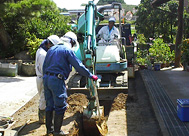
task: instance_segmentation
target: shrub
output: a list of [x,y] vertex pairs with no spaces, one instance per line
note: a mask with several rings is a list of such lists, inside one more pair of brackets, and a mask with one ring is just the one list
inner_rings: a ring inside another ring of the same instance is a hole
[[185,39],[185,41],[184,39],[181,45],[180,44],[182,54],[181,58],[181,62],[184,63],[185,63],[189,64],[189,39]]
[[154,59],[155,62],[165,63],[169,63],[174,60],[174,51],[171,52],[170,47],[169,48],[168,44],[164,43],[163,40],[164,39],[157,38],[159,39],[155,39],[153,42],[153,43],[149,49],[149,53],[150,57]]
[[27,37],[27,47],[29,50],[29,52],[32,58],[35,59],[35,55],[37,50],[39,47],[39,46],[41,43],[43,39],[41,39],[37,38],[33,33],[28,39]]
[[17,53],[24,50],[28,50],[28,44],[29,44],[30,48],[32,44],[34,45],[32,42],[28,43],[28,40],[29,41],[38,42],[38,40],[32,38],[35,34],[36,38],[43,39],[47,38],[48,36],[53,34],[61,36],[65,34],[66,32],[70,30],[70,26],[68,25],[67,25],[71,18],[60,15],[60,12],[54,2],[50,0],[41,0],[43,1],[35,0],[20,0],[22,1],[12,2],[8,2],[3,5],[5,6],[4,11],[5,12],[2,17],[3,24],[4,22],[5,29],[10,36],[13,42],[13,44],[8,48],[9,49],[2,51],[6,53],[4,57],[11,57]]

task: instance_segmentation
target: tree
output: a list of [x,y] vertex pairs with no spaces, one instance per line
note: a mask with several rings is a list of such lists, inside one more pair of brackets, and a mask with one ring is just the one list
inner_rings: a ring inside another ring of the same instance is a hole
[[97,4],[98,5],[102,5],[111,4],[113,2],[119,2],[117,3],[125,4],[124,0],[99,0]]
[[151,5],[151,2],[154,0],[142,0],[140,5],[137,7],[137,11],[138,10],[136,14],[138,17],[136,21],[136,28],[138,33],[143,33],[144,35],[147,39],[152,38],[157,38],[161,35],[164,40],[164,42],[173,42],[173,38],[172,37],[177,34],[176,33],[173,26],[176,24],[176,16],[178,4],[176,0],[171,1],[163,5],[159,8],[153,9]]
[[2,0],[1,2],[0,0],[0,44],[2,47],[4,51],[10,44],[11,44],[12,40],[6,31],[4,27],[4,24],[1,17],[4,15],[4,9],[5,7],[4,2],[6,2],[6,0]]
[[[66,17],[59,14],[60,12],[56,5],[53,1],[49,0],[37,1],[39,0],[20,0],[22,1],[12,2],[8,2],[4,3],[4,13],[1,17],[4,24],[5,31],[9,34],[13,42],[13,44],[11,44],[7,50],[0,51],[0,57],[9,57],[23,50],[27,50],[27,40],[30,36],[34,35],[38,38],[39,38],[43,39],[52,34],[60,35],[61,36],[71,28],[66,24],[69,22],[69,17]],[[2,49],[1,47],[0,50]]]
[[175,45],[176,43],[175,54],[175,67],[180,67],[181,53],[181,49],[179,45],[180,45],[182,41],[183,31],[183,18],[184,4],[184,0],[179,0],[178,15],[178,29],[176,37],[176,41]]
[[183,17],[184,21],[184,30],[183,34],[185,39],[188,38],[189,38],[189,11],[188,13],[186,9],[185,8],[184,15],[184,19]]
[[7,47],[8,49],[8,47],[12,42],[12,40],[8,34],[5,29],[1,18],[0,19],[0,41],[2,45],[3,50],[5,50]]

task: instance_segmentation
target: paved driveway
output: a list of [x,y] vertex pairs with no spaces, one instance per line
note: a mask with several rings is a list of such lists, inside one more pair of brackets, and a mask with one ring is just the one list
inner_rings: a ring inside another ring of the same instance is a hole
[[37,94],[36,82],[36,78],[35,76],[31,77],[22,77],[18,76],[14,77],[1,77],[0,75],[0,116],[4,116],[7,117],[12,115],[13,114],[20,108],[24,105],[32,98]]

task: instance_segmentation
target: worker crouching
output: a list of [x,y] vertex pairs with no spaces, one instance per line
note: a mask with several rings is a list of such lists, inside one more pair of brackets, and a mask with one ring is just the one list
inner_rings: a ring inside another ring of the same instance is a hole
[[[72,32],[68,32],[62,37],[63,41],[63,44],[56,45],[50,48],[48,51],[44,62],[43,69],[44,76],[43,79],[45,93],[46,105],[46,122],[47,134],[53,133],[54,136],[65,135],[65,134],[61,129],[61,128],[63,121],[64,114],[67,108],[67,91],[66,87],[65,82],[69,75],[72,70],[72,66],[82,75],[92,79],[96,80],[99,78],[96,76],[89,72],[89,71],[76,56],[72,49],[71,49],[77,42],[77,36]],[[53,111],[55,111],[54,120],[54,128],[52,123],[53,117]]]

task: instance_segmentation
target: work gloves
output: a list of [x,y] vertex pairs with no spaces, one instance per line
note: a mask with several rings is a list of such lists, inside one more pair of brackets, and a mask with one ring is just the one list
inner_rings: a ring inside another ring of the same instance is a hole
[[92,79],[96,81],[98,78],[95,74],[94,76],[93,74]]

